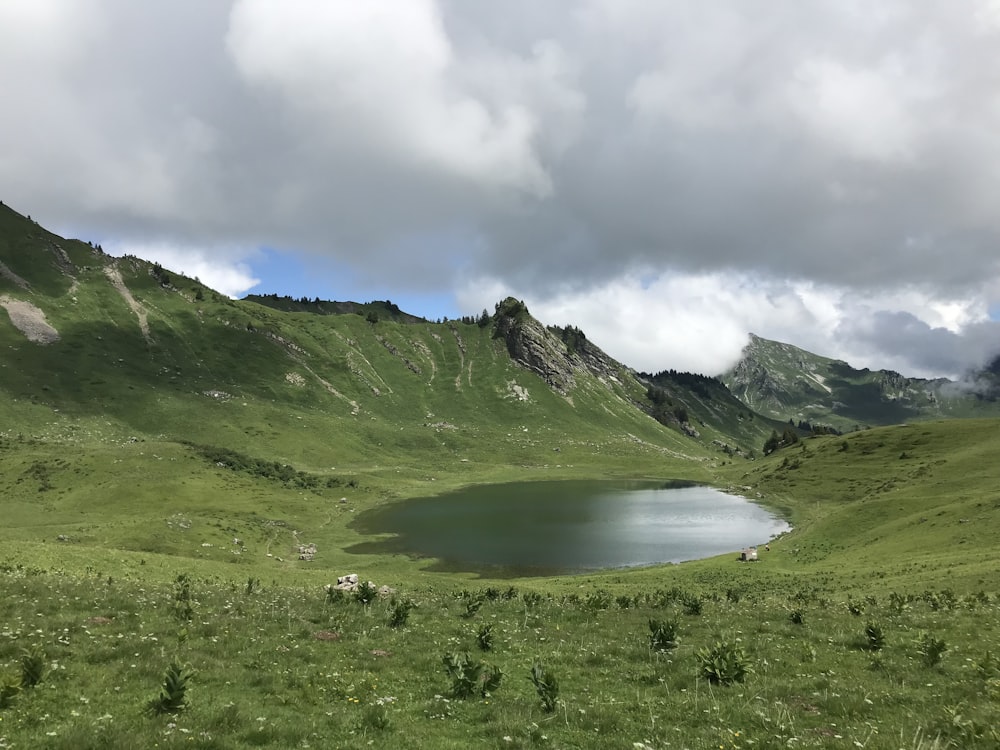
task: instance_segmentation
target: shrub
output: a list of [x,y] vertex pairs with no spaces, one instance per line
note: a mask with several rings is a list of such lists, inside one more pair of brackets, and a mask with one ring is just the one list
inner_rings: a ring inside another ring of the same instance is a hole
[[920,655],[925,666],[930,667],[937,665],[940,661],[947,648],[944,640],[935,638],[931,633],[925,632],[917,640],[917,651]]
[[10,707],[13,703],[21,688],[20,682],[9,677],[5,677],[0,680],[0,709],[4,709]]
[[376,586],[370,581],[359,582],[353,594],[355,600],[365,606],[369,605],[377,598],[378,592]]
[[704,677],[714,684],[727,685],[743,681],[749,670],[747,657],[741,646],[737,643],[719,641],[714,646],[702,648],[697,654],[699,676]]
[[20,688],[31,688],[40,683],[44,675],[45,667],[45,655],[40,646],[34,645],[22,651],[20,659],[21,674],[20,683]]
[[877,623],[873,622],[869,622],[864,629],[864,648],[871,651],[879,651],[885,646],[885,637],[882,627]]
[[530,670],[530,678],[542,703],[543,710],[547,713],[553,713],[558,705],[559,685],[556,676],[547,670],[537,659]]
[[683,609],[686,615],[696,616],[700,615],[702,612],[703,603],[701,597],[697,595],[686,595],[682,601]]
[[595,614],[600,611],[609,609],[611,607],[613,600],[612,594],[608,591],[603,589],[599,589],[590,593],[584,598],[583,605],[584,609],[591,614]]
[[542,596],[540,593],[533,591],[527,591],[522,594],[522,600],[527,608],[531,608],[539,605],[542,601]]
[[662,621],[650,619],[648,624],[650,632],[649,638],[650,648],[655,652],[665,652],[674,649],[677,645],[677,623],[674,621]]
[[193,606],[193,600],[191,592],[191,578],[185,573],[181,573],[175,578],[174,599],[174,612],[177,618],[182,621],[187,622],[191,621],[194,613]]
[[403,599],[399,600],[393,599],[391,603],[391,610],[388,623],[390,627],[395,628],[401,627],[407,623],[410,612],[416,606],[414,602],[408,599]]
[[160,694],[157,698],[151,701],[148,706],[149,711],[156,714],[177,713],[187,708],[187,692],[188,684],[191,674],[185,671],[183,667],[175,661],[171,663],[165,674]]
[[484,624],[478,629],[476,637],[479,648],[483,651],[490,651],[493,646],[493,624]]
[[453,697],[463,699],[477,693],[484,698],[499,687],[503,674],[499,667],[487,664],[482,661],[473,661],[467,653],[452,653],[444,655],[442,659],[447,673],[452,682],[451,693]]
[[462,616],[467,619],[470,619],[476,615],[484,602],[484,598],[481,596],[475,596],[466,600],[466,609]]

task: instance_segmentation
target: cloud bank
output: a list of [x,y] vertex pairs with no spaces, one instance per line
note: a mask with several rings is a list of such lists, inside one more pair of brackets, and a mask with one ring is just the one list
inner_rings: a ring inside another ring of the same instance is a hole
[[638,369],[691,369],[714,374],[734,360],[750,331],[865,366],[893,367],[909,374],[956,375],[1000,352],[999,324],[988,315],[1000,302],[1000,171],[994,167],[1000,148],[1000,5],[994,0],[859,3],[828,0],[774,0],[766,12],[740,1],[564,0],[553,2],[463,0],[245,0],[160,4],[110,0],[18,0],[0,5],[0,84],[10,105],[0,123],[0,198],[44,223],[137,255],[144,248],[234,295],[252,287],[258,248],[326,256],[401,292],[453,293],[461,313],[492,307],[497,291],[520,296],[547,323],[579,325],[601,346]]

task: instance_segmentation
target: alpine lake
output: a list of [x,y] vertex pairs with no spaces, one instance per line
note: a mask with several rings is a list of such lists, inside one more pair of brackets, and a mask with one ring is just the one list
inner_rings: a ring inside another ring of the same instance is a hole
[[384,538],[351,546],[350,552],[369,554],[404,554],[416,558],[434,558],[431,570],[468,571],[500,577],[567,574],[688,561],[732,552],[736,556],[744,547],[760,545],[791,528],[784,520],[748,499],[709,487],[678,481],[546,481],[474,486],[449,493],[391,503],[362,514],[353,524],[359,531]]

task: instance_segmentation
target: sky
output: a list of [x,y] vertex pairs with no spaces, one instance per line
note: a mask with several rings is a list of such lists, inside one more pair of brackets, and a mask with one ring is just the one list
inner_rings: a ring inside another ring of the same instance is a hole
[[0,5],[0,199],[55,231],[160,262],[233,297],[267,292],[339,300],[391,299],[406,311],[433,319],[481,313],[509,294],[522,300],[543,324],[576,326],[609,354],[640,371],[671,369],[718,374],[736,361],[751,332],[863,366],[922,376],[960,377],[1000,351],[1000,0],[712,0],[170,0],[4,0]]

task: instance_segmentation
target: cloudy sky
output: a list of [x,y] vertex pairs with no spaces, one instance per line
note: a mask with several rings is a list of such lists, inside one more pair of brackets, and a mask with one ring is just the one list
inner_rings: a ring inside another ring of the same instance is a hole
[[148,0],[4,0],[0,5],[0,199],[56,231],[159,261],[237,298],[250,291],[361,300],[386,298],[432,319],[478,313],[510,293],[546,324],[575,324],[607,352],[638,369],[719,372],[736,359],[750,331],[862,366],[889,367],[911,375],[957,375],[1000,351],[1000,0],[551,0]]

